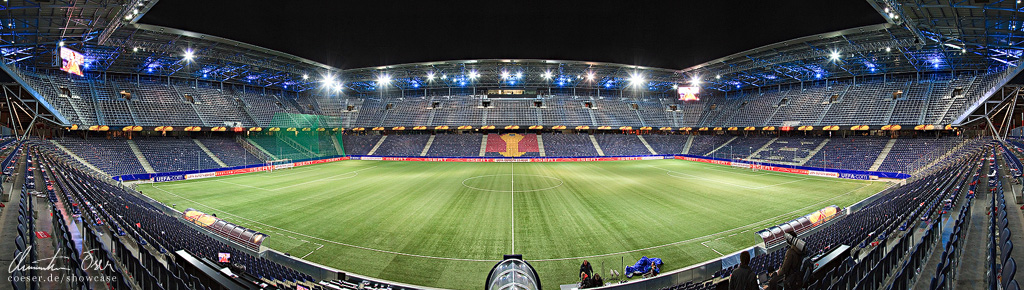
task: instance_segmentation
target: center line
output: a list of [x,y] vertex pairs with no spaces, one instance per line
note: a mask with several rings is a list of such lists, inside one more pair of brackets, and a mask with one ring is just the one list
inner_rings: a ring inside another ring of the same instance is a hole
[[511,217],[511,233],[512,239],[511,246],[512,250],[510,254],[515,254],[515,249],[514,244],[515,240],[514,231],[515,227],[514,220],[514,191],[515,193],[514,186],[514,162],[510,162],[512,166],[511,167],[512,174],[511,175],[511,198],[512,202]]

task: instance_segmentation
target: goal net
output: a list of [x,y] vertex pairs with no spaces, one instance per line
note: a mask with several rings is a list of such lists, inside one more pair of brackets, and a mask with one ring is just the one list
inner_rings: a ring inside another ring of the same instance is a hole
[[291,168],[293,167],[293,164],[292,159],[279,159],[275,160],[270,160],[266,162],[266,165],[269,166],[269,171],[272,172],[276,170]]

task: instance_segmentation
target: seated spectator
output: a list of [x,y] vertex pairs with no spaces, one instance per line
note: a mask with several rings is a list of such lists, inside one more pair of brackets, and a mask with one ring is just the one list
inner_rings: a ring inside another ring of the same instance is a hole
[[749,265],[751,257],[749,251],[743,251],[740,255],[740,264],[733,272],[729,280],[729,290],[755,290],[759,289],[757,279],[757,275],[754,274]]

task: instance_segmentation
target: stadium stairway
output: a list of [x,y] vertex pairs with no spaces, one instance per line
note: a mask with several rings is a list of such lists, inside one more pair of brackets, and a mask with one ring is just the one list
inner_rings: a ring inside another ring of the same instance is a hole
[[[21,199],[21,195],[14,192],[14,189],[20,189],[25,178],[18,178],[9,178],[10,182],[3,182],[4,191],[10,193],[10,199],[6,204],[11,206],[8,208],[0,209],[0,240],[5,241],[14,241],[18,234],[16,230],[19,223],[17,219],[19,215],[17,206]],[[7,242],[0,244],[0,262],[8,265],[14,260],[15,248],[15,243]],[[0,271],[0,279],[4,280],[5,285],[10,285],[9,279],[11,275],[8,271]],[[14,172],[23,172],[23,162],[18,162]]]
[[658,155],[658,152],[655,151],[643,137],[642,135],[637,135],[641,142],[649,151],[652,155]]
[[373,155],[384,142],[387,138],[389,136],[385,135],[384,136],[383,135],[374,146],[367,154],[368,155]]
[[692,144],[693,143],[694,135],[693,135],[688,136],[688,137],[682,152],[680,153],[683,154],[688,154]]
[[486,154],[487,144],[488,138],[488,134],[483,134],[481,144],[480,146],[479,157],[484,157]]
[[339,141],[338,135],[332,138],[331,139],[334,147],[338,154],[339,155],[347,155],[341,145]]
[[267,160],[263,160],[266,161],[279,159],[256,142],[250,139],[238,136],[235,140],[245,148],[251,154],[258,157],[265,156]]
[[987,204],[981,201],[992,199],[988,190],[987,182],[979,182],[976,192],[977,196],[971,206],[971,213],[969,225],[966,229],[966,240],[961,259],[958,263],[960,264],[958,278],[953,289],[970,289],[981,285],[985,285],[986,267],[988,262],[986,259],[987,244],[986,221],[987,218],[986,209]]
[[[1018,234],[1024,232],[1024,211],[1021,210],[1019,204],[1014,201],[1011,195],[1014,195],[1021,190],[1021,186],[1014,183],[1012,178],[1007,176],[1012,176],[1009,170],[1010,167],[1002,154],[996,154],[997,162],[999,162],[999,170],[998,177],[1006,191],[1006,209],[1008,225],[1007,227],[1013,234],[1010,235],[1009,241],[1016,245],[1024,245],[1024,234]],[[1011,251],[1010,256],[1016,261],[1024,261],[1024,250],[1017,249],[1016,251]]]
[[537,141],[539,154],[541,157],[545,157],[546,155],[543,142],[542,135],[543,134],[537,134]]
[[884,161],[888,155],[888,154],[896,142],[897,139],[890,139],[878,156],[873,164],[869,169],[869,171],[877,171]]
[[767,148],[778,140],[778,137],[774,138],[773,138],[767,142],[761,147],[747,156],[747,159],[753,159],[753,157],[759,155],[757,154],[761,152]]
[[605,156],[604,152],[603,151],[597,141],[595,136],[593,135],[589,135],[589,137],[591,141],[599,156]]
[[[739,137],[732,137],[732,138],[720,145],[711,151],[705,154],[705,156],[713,156],[711,155],[722,148],[726,147],[729,144],[738,138]],[[691,138],[692,140],[692,135]]]
[[825,146],[830,140],[830,138],[825,138],[815,149],[811,150],[807,156],[797,163],[798,166],[802,166],[806,164],[810,159],[811,161],[811,157],[816,155],[819,151],[823,149]]
[[421,152],[419,156],[426,156],[434,140],[436,135],[431,135],[428,140],[426,144]]
[[156,173],[156,172],[149,163],[147,159],[143,155],[134,140],[129,139],[127,142],[131,150],[139,161],[147,173]]
[[106,173],[93,165],[73,152],[62,145],[52,138],[49,142],[56,147],[62,150],[62,151],[70,156],[80,163],[91,169],[96,172],[101,172],[99,173],[107,174]]
[[193,142],[201,149],[215,162],[221,167],[228,167],[227,165],[216,156],[203,144],[197,139],[192,139]]

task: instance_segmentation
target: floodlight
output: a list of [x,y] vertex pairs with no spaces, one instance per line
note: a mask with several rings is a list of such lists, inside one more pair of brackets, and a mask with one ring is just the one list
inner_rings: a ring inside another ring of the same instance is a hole
[[716,75],[715,79],[716,78],[717,79],[721,79],[721,76],[720,75]]
[[522,78],[522,72],[518,72],[515,74],[516,78]]
[[546,79],[550,79],[552,77],[552,73],[549,71],[547,71],[542,74],[542,77]]
[[891,52],[891,48],[890,47],[886,47],[885,50],[887,52]]
[[690,81],[692,85],[697,86],[701,84],[701,81],[699,76],[694,76]]
[[834,61],[837,60],[839,60],[840,56],[840,53],[837,51],[832,51],[830,54],[830,59]]
[[504,71],[502,72],[501,73],[501,78],[504,79],[508,79],[510,75],[508,72]]
[[57,44],[61,47],[63,47],[65,44],[65,42],[63,41],[61,41]]
[[638,86],[642,84],[645,81],[642,75],[638,74],[632,74],[629,79],[631,85]]
[[442,74],[441,79],[443,80],[447,78],[446,74]]
[[379,76],[377,81],[379,85],[386,85],[390,83],[391,82],[391,78],[389,75],[385,74]]
[[302,78],[304,79],[302,80],[306,80],[308,79],[308,75],[307,74],[303,74]]
[[587,74],[587,78],[589,81],[593,81],[595,77],[595,74],[591,72]]
[[186,51],[185,49],[184,56],[183,54],[185,60],[188,61],[189,61],[193,60],[195,56],[193,51],[191,49],[187,49]]
[[434,72],[428,72],[427,77],[428,80],[430,81],[434,80],[435,76]]

